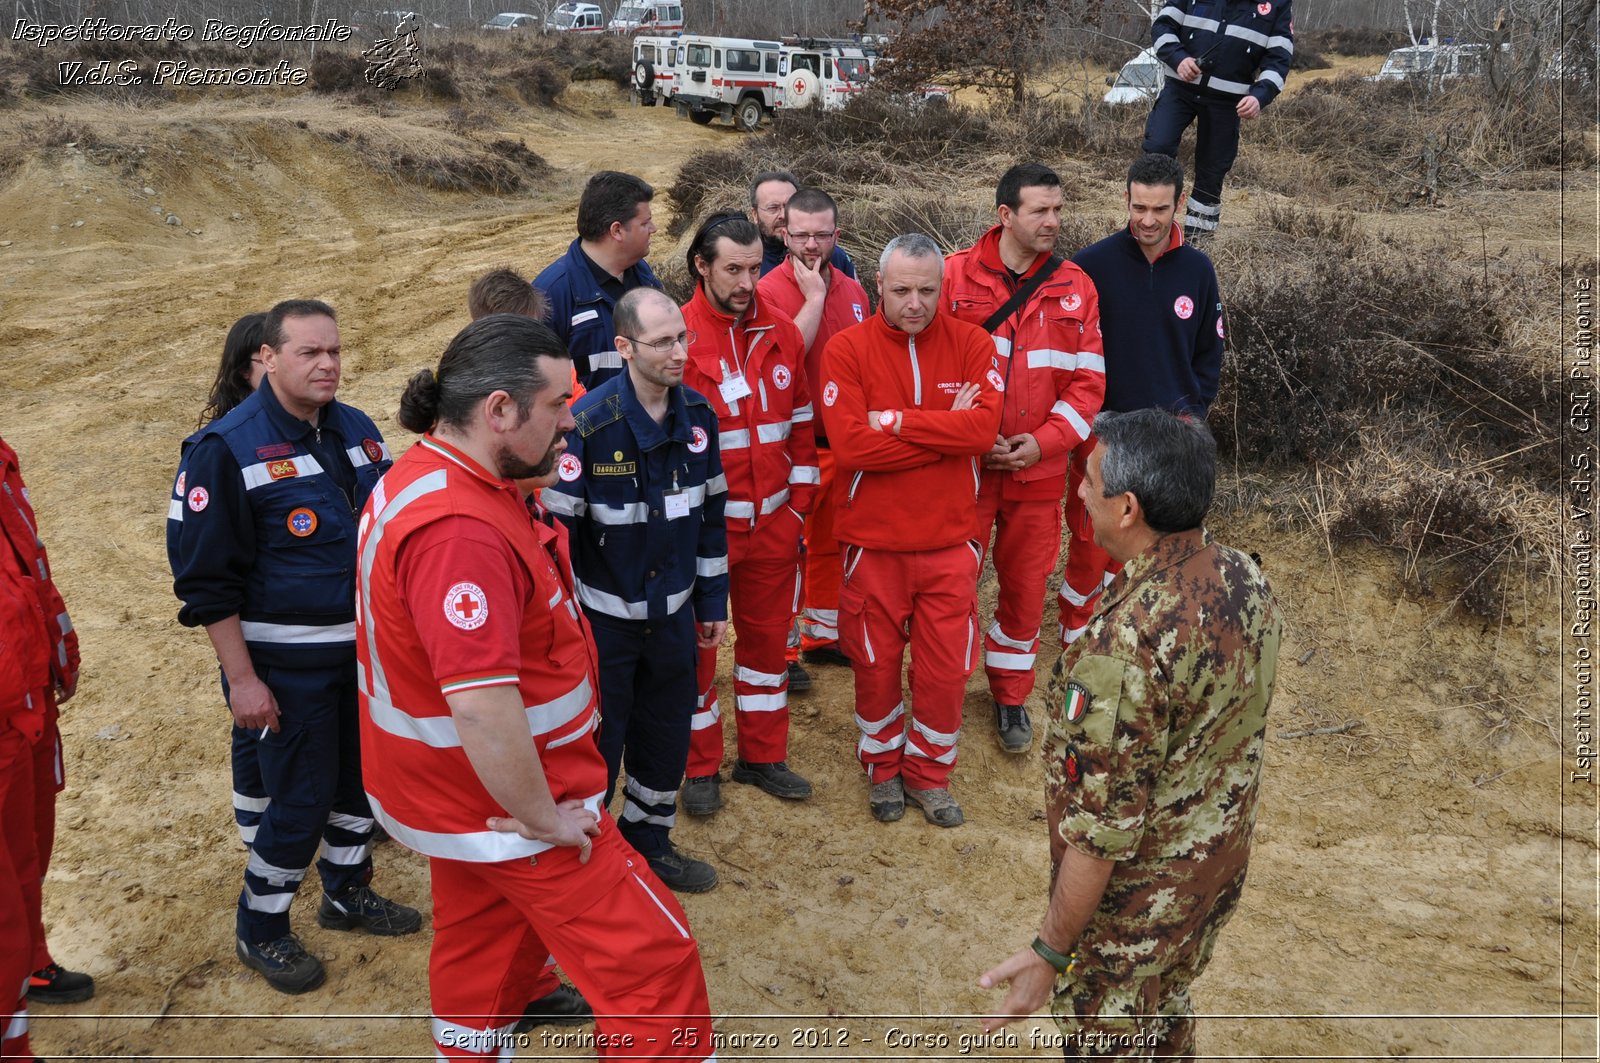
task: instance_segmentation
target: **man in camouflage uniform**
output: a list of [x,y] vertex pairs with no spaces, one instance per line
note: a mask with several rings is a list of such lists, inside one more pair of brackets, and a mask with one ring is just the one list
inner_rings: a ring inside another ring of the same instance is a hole
[[1196,1048],[1189,985],[1208,963],[1218,933],[1236,907],[1245,875],[1282,624],[1263,575],[1245,554],[1212,542],[1201,523],[1212,499],[1216,445],[1203,423],[1153,409],[1099,415],[1093,427],[1098,438],[1079,491],[1093,522],[1095,541],[1125,567],[1105,593],[1085,635],[1059,658],[1048,686],[1049,729],[1044,746],[1052,859],[1052,895],[1038,938],[979,979],[985,989],[1009,982],[1009,994],[985,1028],[996,1029],[1041,1007],[1051,993],[1067,1059],[1193,1057]]

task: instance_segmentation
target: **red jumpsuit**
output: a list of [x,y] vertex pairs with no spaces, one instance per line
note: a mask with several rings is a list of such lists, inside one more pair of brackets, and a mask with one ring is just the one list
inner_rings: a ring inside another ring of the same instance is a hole
[[[843,563],[835,534],[832,496],[835,471],[834,458],[825,433],[819,430],[816,441],[820,476],[815,504],[806,516],[800,649],[809,650],[835,646],[838,639],[838,606]],[[830,268],[820,324],[805,357],[806,377],[814,393],[821,376],[821,355],[828,341],[839,332],[862,322],[872,310],[866,291],[856,279]],[[794,318],[804,309],[805,301],[794,278],[792,259],[787,259],[760,279],[757,293],[767,306]]]
[[[859,758],[875,784],[903,775],[906,786],[922,790],[946,786],[955,761],[965,682],[976,662],[976,589],[982,549],[977,540],[977,457],[991,448],[1000,419],[1002,379],[992,367],[993,346],[983,330],[940,312],[914,337],[892,326],[880,313],[832,338],[824,353],[821,415],[841,474],[835,484],[836,530],[845,552],[840,608],[840,644],[854,667]],[[913,660],[911,727],[907,733],[900,669],[909,640]],[[868,411],[899,411],[899,432],[875,430],[868,422]],[[953,396],[969,382],[981,386],[976,407],[953,411]]]
[[[543,978],[545,957],[552,954],[596,1011],[599,1054],[701,1059],[709,1057],[709,1007],[698,949],[676,900],[625,842],[601,805],[607,770],[593,737],[598,723],[596,653],[575,601],[571,571],[554,530],[531,520],[516,489],[447,443],[429,436],[402,457],[376,488],[362,516],[357,631],[364,778],[374,814],[396,840],[431,858],[435,934],[429,963],[434,1042],[439,1058],[496,1058],[514,1042],[514,1026]],[[515,687],[526,708],[530,738],[555,801],[580,800],[600,815],[589,863],[579,863],[579,850],[487,830],[485,819],[506,814],[481,783],[463,749],[446,694],[497,686]]]
[[0,1057],[30,1058],[26,993],[30,973],[50,964],[41,915],[42,883],[53,845],[55,800],[64,785],[59,732],[56,725],[57,699],[68,697],[76,687],[79,662],[77,638],[53,579],[15,451],[0,439],[0,639],[0,994],[18,990],[14,1009],[7,1012],[0,1003]]
[[[683,309],[686,327],[698,336],[690,351],[683,383],[708,398],[717,415],[721,458],[728,491],[724,511],[727,528],[731,624],[736,629],[734,686],[739,759],[753,764],[786,761],[789,720],[785,643],[799,600],[799,562],[804,516],[812,507],[819,476],[814,439],[814,412],[804,364],[803,338],[788,317],[768,311],[757,297],[739,323],[711,307],[700,287]],[[687,777],[716,775],[723,758],[723,732],[715,682],[716,648],[700,651],[697,677],[701,694],[693,720]]]
[[[1072,452],[1088,435],[1105,393],[1105,366],[1100,334],[1097,293],[1091,280],[1078,266],[1064,260],[1013,315],[1001,322],[993,332],[995,366],[1007,384],[999,436],[1032,433],[1042,454],[1037,464],[1019,471],[984,469],[978,503],[980,541],[986,545],[993,530],[995,567],[999,586],[994,622],[985,635],[985,668],[995,702],[1022,705],[1033,688],[1046,585],[1060,550],[1063,496]],[[979,325],[1008,301],[1017,286],[999,255],[1000,226],[995,226],[973,247],[948,257],[943,283],[944,309],[969,322]],[[1032,268],[1041,269],[1049,260],[1043,255]]]

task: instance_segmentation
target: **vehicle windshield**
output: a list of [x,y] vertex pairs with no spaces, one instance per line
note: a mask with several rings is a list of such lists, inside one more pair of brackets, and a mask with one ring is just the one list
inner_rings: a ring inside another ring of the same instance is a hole
[[836,61],[836,66],[840,77],[844,80],[852,82],[864,83],[868,80],[869,70],[867,61],[862,58],[853,58],[847,59],[841,58]]
[[515,20],[516,16],[512,14],[499,14],[490,20],[488,25],[495,27],[506,27],[511,25]]
[[1115,83],[1115,87],[1150,88],[1156,88],[1158,84],[1157,67],[1153,64],[1128,64],[1122,68]]
[[643,4],[625,4],[619,7],[614,19],[619,22],[634,23],[641,22],[647,10],[647,6]]
[[569,28],[573,26],[577,17],[575,12],[569,11],[557,11],[553,17],[555,26],[562,28]]

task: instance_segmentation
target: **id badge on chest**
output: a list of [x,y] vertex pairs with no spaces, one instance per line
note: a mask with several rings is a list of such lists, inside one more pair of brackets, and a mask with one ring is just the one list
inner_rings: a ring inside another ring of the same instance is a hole
[[731,404],[752,395],[752,390],[741,370],[727,375],[719,384],[719,391],[724,401]]
[[663,498],[665,516],[669,521],[689,516],[690,506],[688,491],[681,489],[675,489],[664,493]]

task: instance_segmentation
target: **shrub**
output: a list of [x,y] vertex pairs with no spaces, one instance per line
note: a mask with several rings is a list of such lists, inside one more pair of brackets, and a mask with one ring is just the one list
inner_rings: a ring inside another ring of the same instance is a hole
[[1333,64],[1328,60],[1313,46],[1302,40],[1297,40],[1291,62],[1291,69],[1299,71],[1331,68]]
[[326,47],[318,50],[309,67],[309,84],[313,92],[326,94],[341,93],[376,98],[377,89],[366,81],[367,63],[359,54]]
[[1335,26],[1324,29],[1304,31],[1296,36],[1297,51],[1303,47],[1322,52],[1328,52],[1349,56],[1367,56],[1386,55],[1392,50],[1405,46],[1410,43],[1405,34],[1398,30],[1381,30],[1371,27],[1354,27]]
[[543,59],[532,59],[513,69],[508,80],[526,102],[546,106],[552,105],[569,83],[566,71]]

